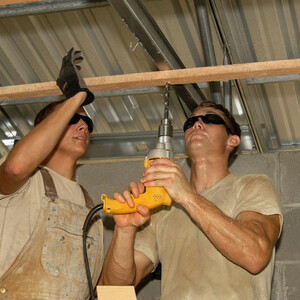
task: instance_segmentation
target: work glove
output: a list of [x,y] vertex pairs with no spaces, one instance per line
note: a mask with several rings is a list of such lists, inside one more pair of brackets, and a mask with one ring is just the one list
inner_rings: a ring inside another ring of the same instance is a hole
[[94,95],[87,87],[84,80],[81,76],[79,70],[82,68],[78,64],[82,62],[83,58],[81,55],[81,51],[74,51],[74,48],[72,47],[67,54],[67,55],[63,57],[61,68],[59,75],[56,81],[57,85],[66,97],[67,100],[72,97],[76,94],[81,91],[87,91],[87,96],[84,102],[81,106],[87,105],[94,101]]

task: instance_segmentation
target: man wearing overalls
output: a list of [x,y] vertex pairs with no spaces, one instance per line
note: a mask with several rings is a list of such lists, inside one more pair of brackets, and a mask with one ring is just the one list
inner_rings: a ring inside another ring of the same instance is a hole
[[[67,100],[52,103],[44,108],[37,116],[34,129],[18,142],[7,156],[0,160],[0,299],[41,299],[45,300],[66,299],[89,299],[89,287],[84,262],[82,236],[82,228],[86,217],[93,204],[87,193],[75,180],[75,169],[77,160],[85,154],[89,145],[93,125],[92,121],[86,114],[82,106],[89,104],[94,100],[94,96],[87,88],[78,71],[82,58],[79,51],[74,52],[73,47],[64,58],[57,83]],[[91,275],[95,287],[101,271],[103,256],[103,225],[99,216],[95,216],[87,235],[87,249]]]

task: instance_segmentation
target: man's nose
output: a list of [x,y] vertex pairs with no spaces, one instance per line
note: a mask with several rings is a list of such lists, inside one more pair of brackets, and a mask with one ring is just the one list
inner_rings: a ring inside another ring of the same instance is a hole
[[84,121],[80,119],[78,127],[79,132],[80,131],[88,131],[88,126]]
[[193,127],[195,128],[200,127],[200,128],[204,128],[204,122],[203,122],[201,117],[198,117],[198,120],[194,123]]

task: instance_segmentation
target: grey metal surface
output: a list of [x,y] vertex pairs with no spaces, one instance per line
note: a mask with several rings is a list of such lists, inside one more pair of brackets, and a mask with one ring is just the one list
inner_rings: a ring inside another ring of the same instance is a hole
[[[216,12],[215,16],[222,29],[226,43],[229,47],[232,63],[278,60],[299,57],[299,27],[300,5],[299,1],[284,1],[270,0],[257,2],[249,1],[227,1],[215,0],[213,6]],[[289,81],[292,77],[281,77],[281,82],[276,83],[277,78],[269,79],[271,83],[267,83],[263,81],[259,84],[252,85],[251,79],[238,81],[237,84],[241,93],[240,97],[248,117],[256,141],[261,152],[266,152],[290,150],[299,150],[300,142],[300,121],[296,121],[300,115],[300,101],[298,92],[299,88],[299,81]]]
[[[185,68],[184,64],[181,61],[172,47],[143,4],[141,0],[125,0],[121,1],[117,0],[109,0],[109,1],[129,28],[134,34],[145,50],[151,56],[159,70],[180,69]],[[205,97],[197,85],[192,85],[176,86],[175,88],[182,100],[191,111],[202,101],[205,100]]]
[[[54,81],[59,71],[62,57],[71,47],[82,50],[85,59],[82,65],[82,73],[84,77],[93,77],[154,71],[165,68],[198,67],[210,64],[239,63],[298,58],[300,53],[299,31],[300,1],[268,0],[257,2],[226,0],[205,1],[208,22],[198,22],[194,0],[96,1],[61,1],[57,0],[15,5],[0,6],[0,87],[21,84]],[[300,151],[300,87],[298,75],[234,81],[230,83],[218,83],[228,106],[232,106],[232,111],[242,128],[242,142],[239,153],[294,151]],[[139,145],[146,144],[151,132],[155,136],[163,114],[163,89],[158,88],[96,92],[96,101],[85,109],[94,120],[95,128],[92,138],[91,151],[86,158],[131,157],[142,153],[135,150],[136,146],[135,136],[140,137]],[[15,140],[28,133],[32,126],[36,113],[49,102],[61,99],[61,97],[44,97],[0,102],[2,111],[0,125],[0,156],[6,155]],[[182,125],[194,102],[202,101],[202,97],[212,100],[214,91],[209,84],[198,84],[191,87],[179,87],[192,97],[185,98],[176,86],[171,87],[170,104],[170,114],[175,131],[181,131]],[[202,40],[198,27],[209,26],[211,38]],[[107,139],[99,139],[99,136],[110,137],[109,143],[115,143],[114,151],[103,153]],[[210,62],[205,58],[207,54],[206,46],[212,47],[211,51],[215,56],[215,62]],[[174,139],[175,149],[182,153],[182,139]],[[117,142],[126,135],[128,151],[124,151],[124,144]],[[224,61],[224,45],[227,50],[228,57]]]
[[[196,13],[200,36],[202,42],[205,60],[205,64],[208,66],[215,66],[217,65],[214,47],[212,39],[212,35],[209,20],[207,2],[206,0],[194,0]],[[224,104],[224,98],[222,95],[220,82],[208,82],[211,90],[211,96],[213,101],[219,104]]]

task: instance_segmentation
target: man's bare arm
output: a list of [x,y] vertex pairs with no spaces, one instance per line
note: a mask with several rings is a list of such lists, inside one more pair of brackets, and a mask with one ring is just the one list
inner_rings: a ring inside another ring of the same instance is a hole
[[135,228],[129,228],[123,229],[116,226],[114,232],[113,238],[105,259],[99,283],[101,285],[136,285],[153,270],[153,263],[145,256],[141,253],[134,250]]
[[[139,205],[136,213],[120,215],[114,215],[115,226],[113,238],[105,259],[99,283],[102,285],[136,285],[153,270],[153,264],[146,256],[139,252],[134,250],[135,237],[137,228],[146,223],[150,218],[150,211],[147,207]],[[145,190],[143,184],[137,184],[132,182],[130,185],[129,190],[123,192],[123,194],[115,193],[113,198],[123,203],[127,202],[129,206],[135,205],[133,204],[130,192],[136,197]]]
[[28,179],[32,173],[48,156],[52,152],[66,128],[68,122],[86,98],[86,92],[79,92],[78,94],[64,102],[52,113],[44,120],[34,128],[24,137],[18,142],[8,155],[5,162],[0,167],[0,193],[5,194],[10,194],[18,190]]
[[198,201],[192,201],[184,205],[192,217],[218,250],[231,261],[244,268],[254,274],[258,273],[266,266],[269,261],[275,244],[279,235],[280,227],[279,215],[263,215],[259,213],[251,211],[246,211],[241,213],[234,219],[227,216],[222,212],[213,204],[203,197],[197,195]]

